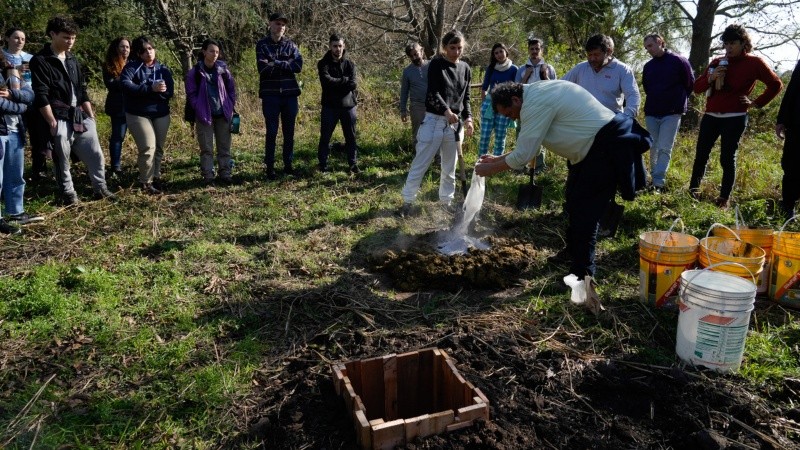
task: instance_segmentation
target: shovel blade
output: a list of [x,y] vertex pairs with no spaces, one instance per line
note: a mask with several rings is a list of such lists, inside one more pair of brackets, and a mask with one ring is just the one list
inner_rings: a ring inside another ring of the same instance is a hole
[[542,198],[543,190],[541,186],[530,184],[524,184],[519,187],[517,203],[517,210],[535,209],[540,207],[542,203]]

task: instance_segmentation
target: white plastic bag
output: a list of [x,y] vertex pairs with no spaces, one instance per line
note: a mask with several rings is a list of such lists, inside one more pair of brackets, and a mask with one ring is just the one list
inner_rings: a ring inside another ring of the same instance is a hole
[[587,296],[585,284],[584,280],[579,280],[576,275],[570,274],[563,278],[564,283],[571,288],[571,296],[570,301],[575,304],[583,304],[586,300]]

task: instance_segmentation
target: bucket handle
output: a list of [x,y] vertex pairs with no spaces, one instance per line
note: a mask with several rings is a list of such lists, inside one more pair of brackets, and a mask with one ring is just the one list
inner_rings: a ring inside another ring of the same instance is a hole
[[750,274],[753,284],[756,285],[756,279],[752,271],[741,263],[725,261],[713,264],[705,268],[700,270],[689,279],[688,279],[685,287],[681,285],[679,293],[679,297],[683,298],[685,291],[695,278],[700,275],[701,272],[712,269],[719,266],[726,265],[733,265],[741,267],[745,269]]
[[[717,227],[721,227],[726,229],[732,233],[735,237],[737,241],[742,241],[738,233],[737,233],[727,226],[723,224],[719,223],[715,223],[710,226],[707,232],[706,237],[706,244],[705,248],[706,256],[709,262],[711,261],[709,252],[708,243],[708,239],[713,229]],[[730,263],[733,264],[739,264],[737,263]],[[724,263],[719,263],[722,264]]]
[[784,222],[784,223],[781,227],[778,233],[780,233],[779,234],[783,232],[786,225],[793,220],[797,219],[800,216],[796,215],[793,216]]
[[671,234],[675,226],[680,222],[681,226],[681,233],[683,233],[685,229],[684,221],[679,217],[674,220],[667,233],[668,233],[664,238],[659,247],[656,258],[656,261],[659,261],[660,255],[664,246],[666,242],[671,236]]

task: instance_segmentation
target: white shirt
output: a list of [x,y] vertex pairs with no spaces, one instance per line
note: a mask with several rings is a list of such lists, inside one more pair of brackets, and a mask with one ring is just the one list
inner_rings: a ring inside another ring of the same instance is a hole
[[520,113],[520,130],[515,149],[505,157],[505,162],[514,169],[521,169],[536,156],[541,145],[576,164],[583,160],[591,147],[597,132],[614,118],[615,114],[604,106],[582,87],[567,81],[554,80],[546,82],[524,85],[522,107]]
[[[630,117],[636,117],[641,103],[641,98],[635,76],[631,68],[627,65],[612,58],[611,61],[597,72],[585,61],[572,68],[562,79],[576,83],[588,91],[605,106],[615,112],[622,112]],[[625,106],[623,111],[623,101]]]

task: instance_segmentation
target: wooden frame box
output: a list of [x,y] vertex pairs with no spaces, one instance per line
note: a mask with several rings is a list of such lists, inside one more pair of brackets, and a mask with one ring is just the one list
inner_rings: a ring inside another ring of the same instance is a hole
[[430,348],[397,355],[391,354],[386,356],[331,365],[333,382],[336,394],[343,398],[354,425],[358,443],[362,449],[392,449],[396,446],[410,442],[417,437],[425,437],[471,426],[475,419],[489,420],[489,402],[484,394],[461,376],[450,357],[442,349]]

